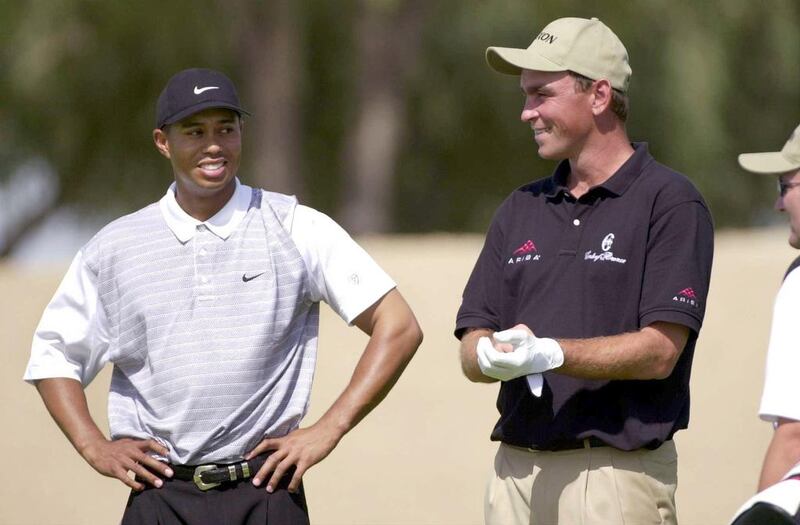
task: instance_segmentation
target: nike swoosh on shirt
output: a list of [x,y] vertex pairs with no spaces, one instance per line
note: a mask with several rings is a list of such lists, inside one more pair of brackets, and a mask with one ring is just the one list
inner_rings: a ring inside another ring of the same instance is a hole
[[198,88],[196,85],[194,88],[194,94],[198,95],[201,94],[206,91],[214,89],[219,89],[219,87],[215,86],[209,86],[201,88]]
[[262,275],[267,272],[262,272],[255,275],[249,276],[248,277],[246,273],[242,275],[242,281],[246,283]]

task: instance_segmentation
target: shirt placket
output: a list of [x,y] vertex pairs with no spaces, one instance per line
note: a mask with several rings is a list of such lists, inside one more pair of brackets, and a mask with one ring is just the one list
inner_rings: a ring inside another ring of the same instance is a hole
[[194,237],[194,243],[195,295],[200,302],[206,302],[212,300],[214,296],[213,289],[213,266],[211,262],[211,258],[213,235],[205,225],[199,224],[196,228],[196,234]]
[[563,227],[559,252],[559,256],[569,256],[573,257],[577,255],[587,216],[590,209],[590,205],[580,199],[576,200],[572,195],[565,191],[564,202],[568,210],[566,217],[567,222]]

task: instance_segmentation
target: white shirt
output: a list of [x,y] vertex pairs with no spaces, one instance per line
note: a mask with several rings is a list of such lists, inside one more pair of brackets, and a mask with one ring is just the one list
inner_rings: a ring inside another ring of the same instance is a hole
[[795,268],[785,279],[776,297],[767,358],[765,383],[759,413],[763,420],[775,422],[781,417],[800,421],[800,333],[797,328],[800,321],[800,268]]
[[[108,322],[97,307],[97,290],[92,277],[82,262],[82,249],[74,258],[55,294],[46,308],[34,335],[31,358],[23,378],[28,382],[49,377],[67,377],[77,379],[87,386],[106,362],[102,351],[108,344]],[[317,300],[327,302],[349,325],[360,314],[396,285],[392,280],[352,238],[338,224],[325,214],[306,206],[298,205],[293,216],[284,223],[305,262],[317,290]],[[219,237],[227,238],[244,218],[250,199],[251,188],[236,180],[237,187],[233,196],[219,212],[206,221],[200,221],[187,214],[175,200],[174,183],[158,203],[168,226],[181,241],[185,242],[193,237],[198,225],[202,224]],[[92,356],[87,360],[92,364],[82,370],[65,357],[64,353],[50,343],[57,334],[67,347],[78,348]],[[376,282],[374,288],[354,287],[350,284],[355,280]]]
[[[24,378],[27,382],[50,377],[74,378],[86,386],[109,360],[117,365],[108,403],[112,437],[126,436],[161,439],[171,450],[170,461],[183,463],[237,456],[250,448],[262,435],[282,435],[296,427],[306,410],[315,360],[317,311],[297,304],[291,299],[267,318],[269,324],[302,316],[291,337],[300,337],[289,344],[270,342],[252,331],[265,321],[264,316],[250,318],[272,302],[259,291],[260,307],[253,306],[249,293],[230,295],[234,289],[266,290],[268,274],[248,285],[244,275],[257,275],[246,268],[215,276],[209,257],[246,261],[262,253],[265,238],[251,227],[254,217],[251,204],[255,192],[237,181],[234,195],[218,213],[203,223],[187,215],[176,202],[173,185],[158,203],[111,223],[78,253],[44,313],[34,336],[31,357]],[[291,205],[270,228],[296,247],[294,267],[277,268],[278,273],[302,271],[309,286],[300,300],[309,305],[325,300],[348,324],[396,285],[334,220],[310,208]],[[203,400],[169,385],[180,382],[194,388],[198,374],[209,376],[230,370],[234,377],[230,382],[243,403],[225,411],[223,402],[230,393],[223,384],[210,382],[222,393],[202,388]],[[145,275],[124,268],[143,268],[142,264],[123,266],[113,272],[104,271],[103,284],[97,278],[98,241],[110,268],[117,268],[115,243],[125,247],[130,261],[131,234],[136,236],[134,258],[147,261]],[[110,304],[112,311],[144,319],[135,329],[149,330],[132,339],[128,330],[125,353],[120,354],[120,320],[112,324],[105,316]],[[122,300],[112,292],[117,278],[151,282],[149,295]],[[161,282],[177,291],[186,290],[191,301],[180,303],[153,296],[151,290]],[[164,319],[164,315],[195,319],[195,333],[185,331]],[[288,363],[261,373],[260,362],[277,364],[269,355],[289,351]],[[162,280],[177,268],[185,268],[191,277],[186,284]],[[253,387],[238,386],[246,374],[258,374]],[[202,354],[186,354],[186,345],[193,337],[193,347]],[[237,359],[250,359],[250,368],[238,369]],[[242,327],[234,328],[223,320],[226,314]],[[260,346],[238,347],[245,339]],[[185,410],[197,410],[197,417],[185,416]],[[202,361],[212,354],[222,361]],[[176,359],[189,359],[185,365],[177,365]],[[228,290],[225,295],[215,296],[215,290]],[[152,311],[154,305],[161,308],[162,314]],[[209,406],[206,396],[216,399]],[[87,260],[95,261],[93,272]],[[197,324],[198,316],[209,318]]]

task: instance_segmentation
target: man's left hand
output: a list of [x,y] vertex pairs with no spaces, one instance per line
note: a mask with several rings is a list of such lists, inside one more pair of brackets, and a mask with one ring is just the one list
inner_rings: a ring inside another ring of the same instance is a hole
[[556,340],[548,338],[537,338],[525,325],[518,325],[511,329],[493,333],[493,339],[502,346],[510,346],[511,350],[507,352],[499,351],[488,337],[482,337],[477,346],[478,363],[484,375],[505,381],[526,375],[538,373],[553,369],[562,365],[564,361],[563,350]]
[[308,469],[322,460],[334,449],[341,437],[317,424],[310,427],[296,430],[281,438],[266,438],[244,457],[248,460],[264,452],[272,451],[264,465],[258,471],[252,481],[255,486],[259,486],[272,472],[266,487],[267,492],[274,492],[283,476],[294,466],[295,469],[288,487],[289,492],[295,492],[299,489],[302,477]]

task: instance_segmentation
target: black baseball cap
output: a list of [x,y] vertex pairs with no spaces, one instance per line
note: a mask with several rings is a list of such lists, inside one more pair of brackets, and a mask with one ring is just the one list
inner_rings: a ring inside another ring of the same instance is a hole
[[237,112],[240,116],[249,113],[241,108],[236,89],[231,80],[222,73],[211,69],[194,68],[181,71],[173,76],[168,82],[158,98],[156,112],[156,128],[162,128],[166,125],[177,122],[188,116],[208,108],[227,108]]

